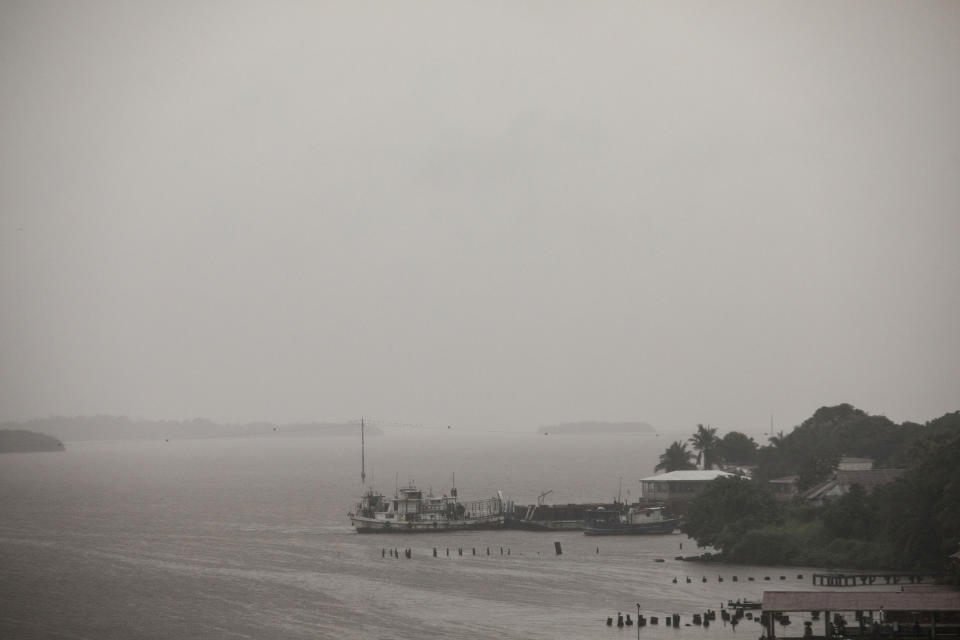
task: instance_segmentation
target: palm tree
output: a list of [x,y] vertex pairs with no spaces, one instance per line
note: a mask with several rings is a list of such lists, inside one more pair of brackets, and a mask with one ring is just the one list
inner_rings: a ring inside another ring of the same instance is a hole
[[782,449],[785,443],[785,439],[784,432],[781,430],[775,435],[769,437],[768,441],[773,448],[777,449]]
[[694,469],[695,465],[691,461],[693,453],[687,450],[686,442],[676,441],[668,447],[664,453],[660,455],[660,462],[655,466],[655,471],[663,470],[667,472],[678,470]]
[[698,462],[702,461],[704,469],[711,469],[714,461],[714,455],[719,440],[716,435],[717,429],[699,424],[697,426],[697,432],[693,434],[689,440],[693,447],[698,453]]

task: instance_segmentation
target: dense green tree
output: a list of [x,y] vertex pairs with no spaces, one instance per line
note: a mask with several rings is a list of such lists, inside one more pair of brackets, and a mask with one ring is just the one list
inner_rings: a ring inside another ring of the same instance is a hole
[[825,531],[832,536],[840,538],[869,538],[873,532],[872,508],[868,501],[866,492],[858,485],[853,485],[847,494],[832,502],[825,505],[821,511]]
[[782,519],[782,508],[764,484],[746,479],[726,477],[713,480],[702,493],[688,504],[681,530],[695,539],[700,546],[712,546],[721,551],[730,550],[748,531],[779,523]]
[[874,491],[874,504],[886,526],[882,533],[891,541],[896,556],[916,566],[946,569],[946,558],[957,551],[960,540],[960,466],[956,463],[960,456],[960,432],[954,430],[952,435],[945,431],[915,443],[908,454],[912,459],[909,471],[897,481]]
[[668,447],[664,453],[660,455],[660,462],[655,466],[655,471],[663,470],[667,472],[681,470],[695,469],[696,465],[692,463],[693,453],[687,449],[686,442],[675,441]]
[[768,445],[759,448],[756,453],[756,468],[753,475],[757,479],[764,481],[789,475],[795,475],[794,465],[791,459],[787,442],[787,438],[781,430],[777,435],[768,437]]
[[754,440],[741,432],[732,431],[725,434],[717,443],[716,450],[718,459],[730,464],[741,465],[751,465],[756,462],[758,445]]
[[817,485],[830,478],[837,467],[841,456],[837,453],[827,451],[821,452],[815,452],[805,456],[799,463],[799,477],[796,484],[800,490],[807,489]]
[[717,429],[709,426],[706,427],[702,424],[697,424],[697,430],[689,439],[689,441],[698,453],[698,462],[702,460],[703,469],[711,469],[715,461],[715,454],[719,440],[716,435]]

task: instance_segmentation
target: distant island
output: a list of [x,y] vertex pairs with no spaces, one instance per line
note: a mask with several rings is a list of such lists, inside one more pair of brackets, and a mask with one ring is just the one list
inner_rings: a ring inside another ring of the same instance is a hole
[[0,431],[0,453],[38,452],[63,451],[65,445],[59,440],[46,434],[25,430],[15,430],[5,429]]
[[655,433],[656,431],[652,425],[644,422],[616,422],[584,421],[583,422],[565,423],[556,425],[540,427],[538,432],[542,434],[572,435],[593,434],[636,434]]
[[[77,441],[132,440],[158,440],[175,439],[295,435],[302,436],[360,436],[360,423],[303,423],[285,424],[262,422],[235,424],[222,424],[201,418],[183,421],[134,419],[123,416],[101,416],[54,417],[20,422],[9,422],[0,424],[0,429],[23,431],[41,431],[67,442]],[[372,424],[366,424],[366,436],[382,435],[382,431]]]

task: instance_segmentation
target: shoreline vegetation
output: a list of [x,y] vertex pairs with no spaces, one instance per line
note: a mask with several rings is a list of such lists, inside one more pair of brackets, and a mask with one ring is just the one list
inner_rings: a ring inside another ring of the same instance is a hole
[[[48,434],[65,442],[95,441],[193,439],[229,437],[251,437],[267,435],[330,436],[357,436],[360,430],[360,423],[303,423],[283,424],[264,422],[257,422],[237,424],[221,424],[202,418],[186,421],[133,419],[123,416],[89,416],[69,417],[58,416],[22,422],[9,422],[0,424],[0,430],[26,430]],[[366,436],[382,435],[383,431],[371,423],[366,426]]]
[[[705,468],[723,464],[748,470],[751,477],[718,478],[687,504],[682,531],[697,541],[698,546],[715,548],[709,560],[758,565],[810,566],[866,570],[906,570],[942,574],[947,582],[960,583],[960,563],[951,558],[960,545],[960,410],[922,424],[907,422],[897,424],[883,416],[872,416],[847,404],[821,408],[787,435],[782,432],[770,437],[767,445],[761,446],[736,431],[719,438],[715,428],[700,426],[687,442],[674,442],[661,456],[657,471],[694,468],[694,451]],[[877,469],[903,469],[895,480],[872,488],[853,483],[844,494],[817,503],[803,497],[804,491],[832,478],[842,457],[868,458]],[[799,492],[790,499],[777,499],[768,480],[791,477]]]
[[46,434],[22,429],[0,429],[0,453],[56,452],[65,450],[64,444],[59,440]]

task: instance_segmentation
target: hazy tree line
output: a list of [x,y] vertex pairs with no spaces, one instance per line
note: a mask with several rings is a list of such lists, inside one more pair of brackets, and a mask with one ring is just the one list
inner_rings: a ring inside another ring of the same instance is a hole
[[[754,449],[753,480],[718,479],[688,506],[682,530],[703,546],[715,547],[727,560],[763,564],[784,564],[884,569],[912,569],[950,573],[956,582],[957,563],[948,559],[960,546],[960,412],[952,412],[922,425],[907,422],[899,425],[882,416],[872,416],[847,404],[822,408],[788,435],[778,434]],[[856,484],[847,495],[819,507],[798,499],[792,502],[777,501],[770,491],[767,479],[788,475],[799,475],[801,489],[827,478],[842,455],[873,458],[875,468],[902,467],[907,471],[896,481],[876,488],[869,496]],[[734,461],[723,456],[722,440],[702,433],[710,428],[700,426],[689,442],[691,449],[684,463],[690,466],[695,451],[705,462]],[[663,468],[682,460],[686,443],[674,442],[661,457]]]
[[[10,422],[0,423],[0,430],[25,430],[47,434],[66,442],[108,440],[158,440],[178,438],[208,438],[274,435],[293,435],[359,436],[359,423],[281,423],[260,422],[238,423],[220,423],[204,418],[197,418],[190,420],[154,420],[121,416],[98,415],[94,416],[57,416],[35,419],[24,422]],[[367,423],[366,436],[379,435],[383,432],[374,424]]]

